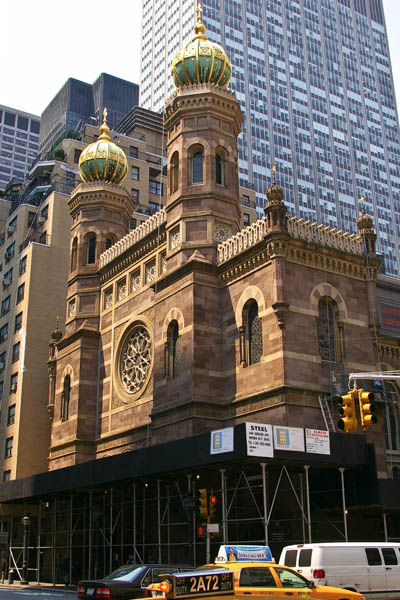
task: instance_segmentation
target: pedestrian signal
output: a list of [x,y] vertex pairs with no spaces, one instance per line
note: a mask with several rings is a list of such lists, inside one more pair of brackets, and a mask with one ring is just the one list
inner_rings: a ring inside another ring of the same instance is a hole
[[341,430],[348,432],[353,432],[357,431],[358,423],[356,417],[355,401],[357,394],[357,390],[350,390],[346,395],[340,396],[339,405],[339,411],[340,417],[337,423],[337,427]]
[[375,395],[371,392],[367,392],[360,388],[358,391],[359,404],[361,423],[363,430],[365,431],[372,425],[377,423],[377,416],[375,415],[376,409],[376,404],[374,403]]

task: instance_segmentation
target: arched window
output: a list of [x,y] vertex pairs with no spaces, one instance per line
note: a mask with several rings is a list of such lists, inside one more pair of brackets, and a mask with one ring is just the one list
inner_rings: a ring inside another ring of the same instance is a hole
[[165,374],[171,378],[177,377],[181,371],[181,338],[179,335],[179,327],[177,321],[173,320],[169,325],[167,335],[167,341],[165,345]]
[[220,185],[227,185],[226,176],[226,154],[224,150],[218,149],[215,155],[215,171],[216,183]]
[[204,159],[203,150],[201,146],[196,146],[193,150],[191,156],[191,184],[203,183],[203,165]]
[[240,359],[243,366],[253,365],[260,362],[263,352],[262,325],[261,319],[258,315],[258,306],[256,300],[250,300],[245,306],[243,310],[243,324],[239,331],[240,333]]
[[336,307],[332,301],[327,297],[319,299],[318,308],[318,351],[320,356],[323,361],[332,362],[336,362],[337,360],[339,344],[337,339],[338,335],[336,320]]
[[171,193],[172,193],[176,192],[178,188],[179,174],[179,156],[178,152],[174,152],[174,153],[171,158],[170,165],[170,189]]
[[114,243],[112,238],[108,237],[106,239],[106,249],[109,249],[113,244]]
[[70,396],[71,386],[70,375],[65,375],[64,382],[61,399],[61,406],[60,417],[62,421],[68,420],[69,416],[70,402]]
[[87,244],[87,264],[94,264],[96,259],[96,237],[94,234],[89,237]]
[[71,253],[71,263],[70,267],[71,271],[74,271],[77,267],[77,240],[76,236],[73,240],[72,244]]

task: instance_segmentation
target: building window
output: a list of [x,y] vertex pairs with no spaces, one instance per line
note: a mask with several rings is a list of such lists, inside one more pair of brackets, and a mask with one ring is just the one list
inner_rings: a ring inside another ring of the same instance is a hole
[[131,218],[130,221],[130,228],[131,230],[136,228],[137,224],[137,219],[133,218]]
[[258,306],[256,301],[250,300],[245,306],[243,310],[243,316],[242,325],[239,330],[240,336],[240,359],[243,366],[259,363],[263,354],[262,325],[261,319],[258,315]]
[[7,323],[1,327],[0,328],[0,343],[2,343],[6,341],[8,337],[8,323]]
[[4,381],[0,381],[0,399],[2,398],[4,386]]
[[71,380],[69,375],[67,375],[64,380],[64,383],[61,398],[61,406],[60,417],[62,421],[68,420],[69,416],[70,404]]
[[34,226],[36,219],[36,212],[29,211],[28,214],[28,227]]
[[79,163],[79,160],[82,150],[78,149],[74,149],[74,163],[77,164]]
[[132,200],[135,204],[139,203],[139,190],[137,189],[132,188],[131,191],[131,198]]
[[131,179],[137,181],[141,180],[140,179],[140,168],[135,166],[132,166],[131,169]]
[[15,253],[15,242],[14,242],[8,246],[5,255],[5,261],[7,262],[12,259]]
[[215,155],[215,178],[217,184],[222,185],[227,185],[226,176],[226,153],[223,149],[219,149]]
[[113,239],[108,237],[108,239],[107,237],[105,241],[106,243],[106,249],[109,249],[114,243]]
[[177,321],[173,320],[169,325],[167,335],[167,341],[165,345],[165,372],[168,377],[172,378],[176,377],[180,374],[181,370],[182,353],[181,352],[181,338],[179,335],[179,327]]
[[132,158],[138,158],[138,148],[133,146],[130,146],[129,155]]
[[1,309],[1,316],[3,316],[9,312],[10,308],[10,295],[4,299],[2,300]]
[[192,154],[191,159],[192,164],[191,169],[192,183],[194,184],[203,182],[203,150],[197,150]]
[[5,288],[9,286],[12,282],[13,267],[4,274],[3,283],[3,288]]
[[40,217],[43,223],[44,222],[47,220],[48,216],[48,205],[47,205],[41,210],[40,215]]
[[[3,371],[5,367],[6,357],[6,352],[2,352],[0,355],[0,371]],[[2,389],[3,391],[3,386]]]
[[318,351],[322,361],[332,362],[336,362],[337,357],[336,346],[336,323],[334,307],[332,302],[328,297],[320,298],[318,305]]
[[250,215],[247,213],[243,213],[243,223],[245,227],[249,226],[250,224]]
[[10,380],[10,393],[16,393],[17,389],[18,375],[18,373],[14,373],[16,374],[11,375]]
[[9,224],[7,228],[7,232],[8,236],[9,237],[15,233],[17,226],[17,217],[15,217]]
[[171,158],[170,165],[170,185],[171,193],[172,193],[176,192],[178,188],[179,178],[179,154],[178,152],[174,152]]
[[42,244],[46,244],[47,242],[47,232],[45,231],[46,232],[42,232],[39,237],[38,242]]
[[15,323],[14,332],[16,332],[20,330],[22,326],[22,321],[23,313],[21,312],[15,316]]
[[17,343],[13,345],[12,352],[12,363],[13,363],[19,360],[20,352],[20,342],[17,342]]
[[27,262],[27,257],[25,256],[20,260],[19,267],[19,274],[20,276],[24,274],[26,272]]
[[24,283],[20,285],[17,290],[17,294],[16,303],[18,303],[22,301],[24,297],[24,293],[25,285]]
[[7,426],[13,425],[15,423],[16,405],[17,404],[14,404],[8,407]]
[[149,192],[152,194],[162,195],[163,193],[163,184],[160,182],[152,180],[149,180]]
[[95,235],[91,235],[88,240],[87,245],[87,264],[94,264],[96,259],[96,237]]
[[75,270],[77,266],[77,248],[78,242],[76,236],[73,240],[71,250],[71,272]]
[[9,458],[12,457],[13,445],[13,437],[10,437],[6,439],[5,446],[5,458]]
[[3,472],[3,482],[10,481],[11,477],[11,470],[8,470]]

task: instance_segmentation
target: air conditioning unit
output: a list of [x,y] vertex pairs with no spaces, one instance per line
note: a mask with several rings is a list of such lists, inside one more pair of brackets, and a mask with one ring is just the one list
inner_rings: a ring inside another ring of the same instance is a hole
[[16,229],[16,227],[14,226],[9,226],[7,229],[8,234],[12,234],[15,233]]
[[17,390],[17,383],[13,383],[10,388],[10,392],[11,392],[15,393]]

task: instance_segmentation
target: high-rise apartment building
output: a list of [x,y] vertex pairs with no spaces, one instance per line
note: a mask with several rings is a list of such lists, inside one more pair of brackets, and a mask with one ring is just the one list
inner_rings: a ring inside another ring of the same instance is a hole
[[138,104],[139,85],[102,72],[92,85],[70,77],[43,112],[41,120],[42,125],[39,146],[40,153],[47,153],[65,131],[82,129],[83,125],[92,118],[94,123],[101,122],[103,110],[107,106],[110,126],[112,130],[131,108]]
[[8,184],[13,178],[23,182],[26,175],[28,165],[32,163],[37,154],[40,128],[40,117],[12,108],[0,105],[0,190],[4,190]]
[[[233,67],[231,86],[240,101],[245,118],[239,141],[239,173],[241,183],[254,183],[259,208],[265,204],[265,191],[271,176],[271,166],[276,165],[279,181],[286,191],[286,202],[290,213],[340,229],[353,231],[359,209],[359,199],[364,196],[366,210],[373,215],[378,232],[379,252],[384,255],[386,273],[400,276],[399,238],[400,234],[400,135],[382,0],[220,0],[203,0],[203,15],[208,37],[225,47]],[[175,54],[192,36],[195,0],[143,0],[142,27],[142,57],[141,105],[160,112],[173,89],[169,75]]]

